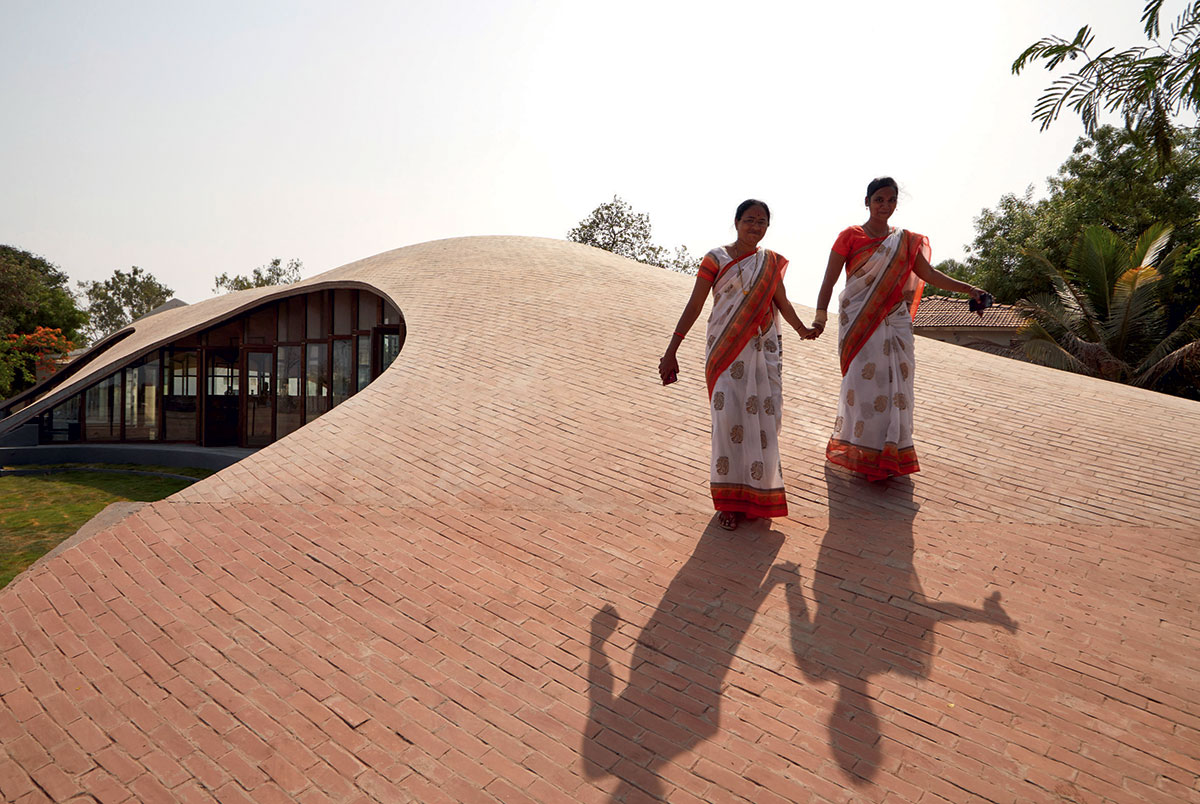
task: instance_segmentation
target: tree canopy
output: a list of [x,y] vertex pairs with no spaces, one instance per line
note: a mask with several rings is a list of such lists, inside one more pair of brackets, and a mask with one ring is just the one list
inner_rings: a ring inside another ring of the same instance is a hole
[[1053,264],[1042,255],[1035,255],[1055,290],[1021,300],[1017,305],[1028,318],[1025,347],[1028,357],[1038,363],[1114,381],[1181,394],[1197,395],[1195,380],[1200,374],[1200,310],[1195,311],[1176,327],[1171,327],[1157,286],[1163,279],[1161,268],[1170,263],[1179,252],[1168,252],[1172,228],[1160,223],[1152,224],[1129,248],[1115,232],[1102,226],[1088,226],[1077,239],[1064,264]]
[[68,340],[79,340],[87,319],[86,313],[79,308],[69,288],[67,275],[59,268],[42,257],[9,245],[0,245],[0,336],[32,333],[39,327],[58,328]]
[[230,275],[224,272],[215,278],[214,293],[238,291],[259,287],[289,284],[300,281],[303,264],[299,259],[293,258],[284,266],[281,259],[277,257],[265,265],[254,269],[251,275]]
[[6,338],[0,339],[0,399],[5,399],[33,385],[36,381],[39,373],[55,373],[59,359],[74,348],[74,344],[62,334],[61,329],[38,326],[31,333],[9,333]]
[[174,292],[151,274],[136,266],[132,266],[129,272],[115,270],[112,277],[103,282],[93,281],[79,283],[82,295],[86,299],[89,318],[87,334],[92,343],[140,318],[168,301]]
[[1011,67],[1015,75],[1038,60],[1052,73],[1065,62],[1084,61],[1077,71],[1056,78],[1036,103],[1032,117],[1045,130],[1067,106],[1078,114],[1089,136],[1097,129],[1101,112],[1114,112],[1123,116],[1127,128],[1152,143],[1159,166],[1164,167],[1172,160],[1174,143],[1171,136],[1174,118],[1185,111],[1200,112],[1200,0],[1191,0],[1170,28],[1171,38],[1163,43],[1160,16],[1166,0],[1148,0],[1141,17],[1148,44],[1120,50],[1111,47],[1094,54],[1095,36],[1090,26],[1082,26],[1071,40],[1053,35],[1037,41],[1020,54]]
[[636,261],[693,275],[698,270],[699,260],[692,257],[684,246],[677,247],[673,255],[669,255],[667,249],[652,242],[650,217],[644,213],[635,212],[629,204],[614,194],[613,200],[601,204],[567,234],[568,240],[602,249]]
[[[1043,255],[1051,264],[1064,265],[1079,233],[1089,226],[1102,226],[1122,240],[1132,241],[1157,221],[1174,228],[1173,242],[1185,246],[1185,255],[1200,243],[1200,130],[1180,128],[1173,132],[1176,156],[1168,170],[1158,171],[1151,147],[1133,131],[1102,125],[1089,137],[1079,138],[1072,154],[1049,181],[1048,197],[1034,201],[1032,186],[1021,194],[1005,194],[994,208],[983,210],[975,220],[976,235],[964,263],[948,261],[938,265],[943,271],[990,290],[1000,302],[1011,303],[1052,289],[1052,283],[1037,255]],[[1159,290],[1168,301],[1172,323],[1178,323],[1200,303],[1200,249],[1194,255],[1177,260]]]

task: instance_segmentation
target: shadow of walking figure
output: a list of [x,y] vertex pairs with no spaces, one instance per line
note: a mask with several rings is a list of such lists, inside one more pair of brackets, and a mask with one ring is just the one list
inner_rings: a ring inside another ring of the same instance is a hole
[[816,607],[810,618],[794,564],[787,566],[786,594],[791,616],[791,645],[797,663],[807,678],[837,683],[837,699],[828,719],[829,740],[838,764],[853,784],[869,784],[882,760],[879,718],[869,684],[871,677],[894,672],[918,678],[929,676],[934,652],[934,628],[939,621],[987,622],[1015,632],[1017,626],[1000,607],[1000,593],[994,592],[978,608],[927,599],[913,564],[913,520],[919,506],[914,500],[912,478],[896,478],[884,484],[868,484],[826,464],[830,522],[820,548],[811,591]]
[[722,689],[733,658],[764,598],[774,586],[788,578],[773,562],[784,540],[782,534],[762,526],[745,526],[733,534],[718,528],[714,519],[704,533],[690,558],[675,576],[633,647],[629,680],[619,696],[614,695],[614,673],[604,650],[621,621],[615,608],[608,604],[594,615],[591,626],[589,681],[589,720],[582,744],[583,770],[591,778],[614,775],[621,781],[610,799],[615,802],[661,798],[663,787],[657,771],[671,758],[689,750],[719,731]]

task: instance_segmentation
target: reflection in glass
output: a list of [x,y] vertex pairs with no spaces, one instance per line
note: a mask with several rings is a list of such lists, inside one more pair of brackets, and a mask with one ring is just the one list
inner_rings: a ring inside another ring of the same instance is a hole
[[329,405],[328,352],[328,345],[324,343],[308,343],[306,349],[306,365],[305,384],[306,388],[305,421],[309,423],[328,410]]
[[400,349],[400,337],[398,333],[381,333],[381,347],[380,374],[389,367],[399,353]]
[[370,336],[366,335],[357,336],[356,390],[360,391],[368,385],[371,381],[371,361]]
[[116,372],[89,388],[85,394],[85,425],[86,439],[90,441],[115,440],[120,438],[120,385],[118,379],[122,372]]
[[347,399],[353,393],[352,384],[353,371],[352,360],[352,341],[348,339],[337,339],[333,341],[332,364],[332,391],[331,407],[336,406]]
[[398,310],[393,305],[386,301],[383,301],[383,323],[386,325],[396,325],[400,323],[400,315]]
[[210,397],[223,396],[236,396],[239,390],[239,379],[235,359],[232,355],[223,355],[214,353],[210,351],[208,361],[208,372],[207,393]]
[[196,441],[197,430],[198,358],[195,350],[172,350],[168,355],[164,368],[164,397],[163,401],[165,432],[165,439],[169,441]]
[[40,443],[69,442],[76,442],[80,440],[80,427],[79,422],[81,395],[75,395],[46,412],[41,416],[41,432],[39,438]]
[[247,352],[245,377],[246,389],[246,445],[250,447],[262,446],[270,443],[272,439],[272,418],[273,414],[272,393],[272,366],[274,358],[273,352]]
[[226,446],[238,443],[240,375],[238,368],[238,351],[234,349],[210,349],[205,352],[206,374],[206,390],[203,421],[203,443],[207,446]]
[[279,346],[278,351],[275,392],[276,406],[276,438],[281,438],[299,428],[303,422],[302,400],[300,394],[301,346]]
[[157,353],[137,364],[128,367],[124,370],[125,380],[125,439],[132,441],[158,440],[158,415],[160,395],[159,375],[160,371],[160,363]]

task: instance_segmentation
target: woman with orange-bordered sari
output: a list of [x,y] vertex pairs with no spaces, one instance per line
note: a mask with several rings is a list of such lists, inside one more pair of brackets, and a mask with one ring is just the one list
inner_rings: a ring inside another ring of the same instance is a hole
[[870,219],[861,226],[850,226],[839,234],[832,249],[817,303],[817,312],[813,327],[818,337],[824,329],[832,290],[845,266],[847,283],[839,297],[839,349],[842,380],[834,431],[825,451],[829,462],[857,471],[873,481],[920,471],[913,440],[914,337],[912,323],[925,282],[946,290],[965,293],[977,300],[983,291],[934,269],[929,262],[930,250],[927,237],[888,225],[897,204],[898,186],[891,177],[880,177],[869,183],[866,199]]
[[674,381],[678,371],[676,350],[704,307],[706,295],[712,290],[713,306],[708,325],[705,374],[712,417],[711,491],[720,526],[733,531],[743,519],[787,516],[787,508],[778,444],[782,415],[780,315],[805,338],[810,334],[787,299],[782,280],[788,262],[783,256],[757,247],[769,227],[770,213],[766,204],[751,198],[739,205],[735,216],[736,242],[707,252],[701,263],[694,288],[659,367],[664,385]]

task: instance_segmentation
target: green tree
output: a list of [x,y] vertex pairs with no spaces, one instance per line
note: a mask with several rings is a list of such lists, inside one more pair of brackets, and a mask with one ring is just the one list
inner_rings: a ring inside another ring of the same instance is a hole
[[1120,50],[1111,47],[1092,55],[1095,37],[1089,25],[1082,26],[1072,40],[1049,35],[1026,48],[1011,65],[1015,75],[1039,59],[1052,74],[1063,62],[1082,60],[1084,65],[1074,72],[1055,79],[1035,105],[1032,117],[1045,131],[1066,106],[1078,113],[1088,135],[1096,130],[1101,112],[1117,112],[1125,119],[1126,127],[1153,143],[1159,166],[1169,165],[1173,154],[1172,119],[1185,111],[1200,112],[1200,0],[1189,2],[1171,27],[1171,37],[1165,44],[1161,41],[1160,14],[1165,0],[1149,0],[1144,7],[1142,19],[1148,44]]
[[290,284],[300,280],[303,264],[299,259],[293,258],[284,266],[281,259],[277,257],[267,264],[253,270],[251,275],[231,275],[223,273],[215,278],[214,293],[238,291],[259,287]]
[[648,214],[635,212],[629,204],[614,195],[613,200],[601,204],[567,234],[568,240],[602,249],[636,261],[652,265],[663,266],[666,260],[666,250],[652,242],[650,220]]
[[41,257],[8,245],[0,245],[0,336],[16,333],[32,333],[39,327],[59,328],[69,340],[78,340],[87,319],[86,313],[79,308],[69,288],[67,275],[58,267]]
[[[1052,264],[1065,264],[1072,245],[1084,227],[1102,225],[1129,242],[1158,220],[1174,226],[1176,243],[1191,244],[1200,239],[1200,131],[1180,127],[1173,133],[1177,155],[1168,171],[1157,171],[1152,151],[1133,131],[1102,125],[1089,137],[1080,138],[1056,175],[1048,180],[1048,197],[1034,202],[1032,186],[1021,195],[1005,194],[995,208],[983,210],[975,220],[976,235],[962,267],[952,266],[947,273],[990,290],[1001,302],[1009,303],[1051,289],[1051,283],[1032,253],[1043,254]],[[1168,302],[1172,321],[1178,323],[1200,303],[1200,277],[1186,272],[1200,268],[1200,261],[1175,265],[1160,291]]]
[[[965,263],[947,260],[939,264],[939,269],[957,278],[988,290],[1001,302],[1011,304],[1021,297],[1049,288],[1043,272],[1023,249],[1054,252],[1051,248],[1055,243],[1044,235],[1040,217],[1047,213],[1048,202],[1033,202],[1033,186],[1029,186],[1022,195],[1005,194],[994,209],[984,209],[974,221],[976,234]],[[945,291],[926,285],[926,293],[948,295]]]
[[1169,329],[1167,313],[1157,286],[1163,279],[1162,269],[1175,259],[1178,251],[1167,253],[1172,231],[1169,225],[1153,224],[1129,249],[1113,231],[1101,226],[1090,226],[1079,236],[1063,268],[1052,263],[1042,255],[1036,255],[1055,291],[1020,300],[1018,307],[1030,320],[1024,330],[1026,355],[1035,362],[1108,380],[1197,397],[1196,380],[1200,373],[1200,309],[1195,310],[1177,328]]
[[674,271],[690,275],[697,275],[701,259],[691,255],[685,246],[677,246],[674,254],[664,267],[667,267]]
[[684,246],[677,247],[673,255],[669,255],[667,249],[653,243],[649,215],[635,212],[629,204],[614,194],[613,200],[601,204],[567,234],[568,240],[602,249],[639,262],[688,274],[695,274],[698,270],[700,260],[692,256]]
[[79,283],[82,295],[86,299],[89,323],[86,333],[92,343],[124,327],[165,303],[171,298],[173,291],[149,273],[136,266],[132,266],[129,272],[115,270],[111,278],[103,282],[93,281]]
[[38,326],[30,333],[12,333],[0,341],[0,399],[4,399],[33,385],[39,372],[53,373],[58,368],[58,360],[74,348],[74,344],[62,333],[61,329]]

